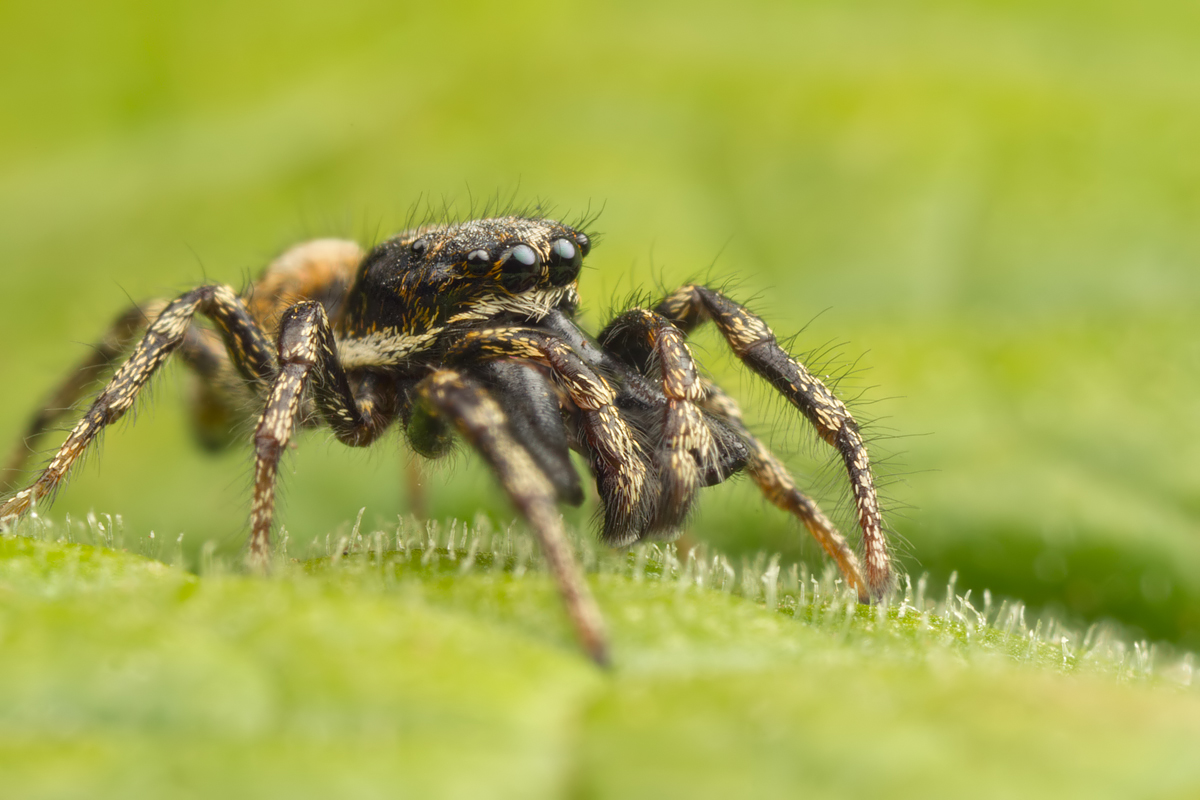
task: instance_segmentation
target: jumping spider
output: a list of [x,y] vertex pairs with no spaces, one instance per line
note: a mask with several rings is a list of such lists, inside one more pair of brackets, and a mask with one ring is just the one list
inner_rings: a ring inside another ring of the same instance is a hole
[[[296,427],[328,426],[339,441],[356,448],[372,444],[399,418],[412,450],[430,459],[443,454],[458,434],[484,458],[537,537],[582,644],[596,662],[607,661],[607,642],[601,616],[564,535],[556,503],[580,504],[585,496],[568,450],[580,452],[591,468],[603,508],[601,538],[614,547],[673,535],[687,515],[698,490],[745,470],[772,503],[796,516],[837,564],[864,603],[885,594],[892,578],[868,456],[856,423],[841,401],[784,350],[763,321],[717,291],[698,285],[684,285],[651,309],[635,308],[618,315],[594,339],[576,325],[577,278],[592,243],[586,233],[550,219],[509,216],[458,223],[429,224],[398,234],[366,252],[350,240],[315,240],[288,249],[241,295],[226,285],[208,285],[125,312],[31,422],[6,466],[19,470],[44,433],[82,395],[95,372],[113,366],[145,324],[145,333],[33,483],[0,505],[0,519],[20,517],[51,496],[100,432],[123,415],[158,368],[175,352],[201,377],[192,412],[203,442],[216,447],[228,443],[249,409],[260,409],[253,437],[255,461],[248,560],[260,570],[267,565],[279,461]],[[737,403],[698,371],[685,336],[704,321],[713,321],[737,357],[781,392],[840,454],[849,475],[863,546],[862,562],[815,503],[797,489],[786,469],[745,426]],[[211,326],[192,325],[196,313],[209,318]]]

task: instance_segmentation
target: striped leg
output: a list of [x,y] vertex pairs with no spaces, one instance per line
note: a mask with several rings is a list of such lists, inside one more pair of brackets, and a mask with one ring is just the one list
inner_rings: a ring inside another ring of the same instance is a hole
[[719,293],[700,285],[686,285],[662,301],[656,310],[687,333],[706,319],[715,323],[737,357],[751,369],[766,379],[804,414],[825,441],[839,452],[848,472],[863,538],[866,587],[870,598],[880,598],[891,589],[893,578],[887,544],[882,531],[881,518],[867,451],[856,422],[844,405],[826,386],[780,347],[772,331],[761,319]]
[[417,387],[417,406],[411,419],[416,424],[423,417],[433,415],[455,426],[459,432],[489,463],[505,491],[528,522],[538,540],[581,643],[595,662],[603,666],[609,662],[608,643],[601,615],[567,540],[556,505],[556,490],[526,448],[513,439],[501,407],[478,383],[457,372],[441,369],[423,380]]
[[37,452],[39,444],[49,430],[63,417],[69,413],[88,388],[111,367],[132,342],[144,324],[158,316],[166,305],[164,301],[156,301],[143,307],[133,306],[115,319],[103,337],[93,345],[88,356],[76,365],[29,421],[21,438],[10,453],[4,467],[4,484],[14,483],[30,457]]
[[0,520],[23,515],[44,498],[52,496],[74,465],[101,432],[127,412],[144,386],[161,366],[184,342],[194,316],[199,313],[211,318],[220,330],[236,365],[247,376],[266,378],[274,372],[274,361],[265,339],[243,304],[229,286],[203,286],[187,293],[167,305],[149,327],[127,361],[119,368],[33,484],[8,499],[0,508]]
[[661,315],[645,309],[632,309],[612,320],[598,338],[603,348],[632,366],[642,375],[660,372],[660,387],[664,396],[660,437],[653,456],[660,487],[658,506],[651,528],[657,531],[674,531],[683,523],[700,486],[718,483],[740,468],[747,457],[741,443],[729,435],[718,437],[697,404],[705,395],[697,368],[682,332]]
[[622,545],[636,541],[652,520],[654,496],[649,490],[646,454],[614,403],[616,393],[611,385],[582,360],[569,345],[545,331],[521,328],[500,328],[471,331],[460,336],[446,354],[449,363],[468,365],[508,358],[526,359],[549,368],[579,410],[582,427],[592,456],[600,494],[605,506],[604,539],[611,544]]
[[751,450],[745,469],[767,499],[777,507],[796,516],[829,556],[835,560],[848,583],[857,591],[861,602],[869,602],[870,596],[857,556],[844,537],[813,500],[798,490],[792,477],[782,462],[768,450],[764,444],[746,428],[738,404],[714,383],[704,379],[706,397],[701,405],[730,425],[742,438]]
[[281,318],[278,339],[278,370],[254,435],[255,465],[248,560],[253,567],[265,571],[269,560],[269,542],[274,513],[275,493],[279,462],[303,413],[305,391],[315,371],[317,380],[313,382],[316,408],[340,441],[351,446],[365,446],[375,441],[396,417],[396,400],[391,382],[368,377],[353,387],[338,360],[334,336],[323,307],[318,301],[305,301],[289,308]]

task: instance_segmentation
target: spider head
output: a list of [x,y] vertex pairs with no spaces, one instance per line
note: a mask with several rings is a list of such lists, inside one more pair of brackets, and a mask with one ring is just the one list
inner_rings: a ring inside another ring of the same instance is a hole
[[591,248],[588,235],[554,220],[510,216],[457,223],[426,225],[400,233],[374,248],[362,262],[358,277],[359,309],[352,327],[393,326],[415,333],[477,310],[489,309],[519,313],[527,306],[532,317],[563,304],[573,305],[577,296],[575,287],[582,263]]

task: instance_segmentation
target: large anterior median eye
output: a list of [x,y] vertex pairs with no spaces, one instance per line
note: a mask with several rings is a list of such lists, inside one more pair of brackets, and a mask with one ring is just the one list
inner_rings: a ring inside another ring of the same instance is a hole
[[552,242],[550,246],[550,255],[548,261],[551,282],[557,286],[562,286],[572,281],[578,276],[582,261],[582,254],[577,246],[568,239],[560,238]]
[[534,286],[538,277],[540,260],[537,252],[527,244],[518,244],[507,250],[500,257],[501,272],[500,281],[503,286],[511,292],[517,292],[524,291]]

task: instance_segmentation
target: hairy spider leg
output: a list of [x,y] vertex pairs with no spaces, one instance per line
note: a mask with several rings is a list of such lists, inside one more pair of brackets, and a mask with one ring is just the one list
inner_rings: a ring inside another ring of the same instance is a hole
[[583,646],[597,665],[606,666],[609,662],[609,647],[602,617],[568,542],[556,504],[556,491],[527,449],[512,438],[503,411],[481,385],[459,372],[439,369],[416,386],[417,403],[413,420],[432,415],[452,423],[489,464],[512,501],[530,524],[565,603],[568,614]]
[[[219,450],[231,444],[236,438],[238,423],[253,418],[258,413],[249,411],[255,396],[235,367],[219,333],[212,329],[189,326],[176,354],[196,377],[190,399],[190,413],[193,431],[198,443],[208,450]],[[116,319],[102,338],[91,346],[89,355],[72,370],[30,420],[24,434],[10,452],[5,469],[8,484],[13,484],[48,432],[64,417],[68,415],[90,386],[109,371],[146,325],[152,323],[168,305],[168,301],[159,299],[131,307]]]
[[278,342],[279,368],[254,434],[255,466],[248,561],[256,568],[265,569],[269,560],[269,539],[273,518],[278,464],[304,411],[304,394],[314,372],[313,395],[316,409],[342,443],[356,447],[367,446],[376,440],[396,417],[397,405],[393,382],[369,374],[359,377],[357,392],[353,390],[347,374],[338,361],[335,338],[324,308],[319,301],[303,301],[284,312],[279,325]]
[[718,292],[692,283],[684,286],[663,300],[656,309],[686,333],[708,319],[715,323],[736,356],[753,371],[766,379],[813,424],[821,438],[838,451],[848,472],[862,535],[866,585],[870,598],[880,598],[891,589],[893,577],[867,450],[856,422],[844,404],[818,379],[780,347],[772,331],[762,319]]
[[741,411],[736,401],[710,380],[702,379],[706,396],[701,402],[702,407],[719,417],[736,430],[751,450],[745,469],[766,498],[777,507],[796,516],[828,555],[834,559],[847,581],[857,592],[861,602],[868,602],[870,597],[858,557],[845,538],[823,512],[815,501],[797,489],[793,478],[785,466],[745,425]]
[[651,375],[657,369],[664,398],[661,432],[654,456],[654,462],[662,489],[651,530],[673,531],[682,523],[691,508],[700,486],[719,483],[740,467],[744,454],[732,455],[718,445],[718,440],[697,403],[704,395],[696,365],[682,332],[662,316],[646,309],[631,309],[614,318],[599,335],[598,340],[604,349],[617,355],[642,375]]
[[[271,262],[246,294],[248,308],[270,334],[276,332],[283,313],[295,303],[308,299],[320,301],[335,330],[344,307],[345,299],[365,252],[357,242],[338,239],[317,239],[291,247]],[[215,391],[210,391],[206,382],[196,396],[197,422],[207,417],[217,424],[200,429],[202,435],[223,445],[218,436],[221,432],[233,434],[239,425],[219,422],[218,415],[229,411],[227,403],[223,406],[218,402],[235,394],[222,385]],[[410,512],[420,519],[427,516],[428,504],[419,460],[410,457],[403,471]],[[313,424],[319,418],[308,413],[307,400],[301,424]],[[371,392],[357,392],[367,403]]]
[[92,384],[112,366],[131,344],[148,320],[155,319],[166,305],[166,301],[155,301],[142,307],[132,306],[116,318],[102,337],[91,346],[89,354],[73,368],[30,419],[23,434],[11,451],[4,468],[5,485],[15,485],[18,476],[31,456],[38,451],[39,443],[58,421],[71,412],[75,404]]
[[[598,338],[604,348],[622,356],[643,374],[648,374],[656,364],[662,376],[664,394],[672,399],[669,414],[677,413],[680,403],[695,404],[719,418],[734,430],[748,448],[745,469],[763,493],[774,505],[797,516],[829,556],[833,557],[846,578],[864,601],[869,597],[858,559],[845,539],[813,500],[799,491],[786,468],[746,427],[739,407],[718,385],[700,375],[681,331],[663,316],[645,309],[632,309],[612,320]],[[671,454],[668,473],[677,481],[690,480],[689,489],[694,494],[700,479],[698,464],[707,463],[697,458],[687,459],[688,449],[676,445]],[[710,427],[693,404],[694,414],[668,421],[664,426],[664,450],[672,447],[671,436],[682,438],[682,434],[673,432],[702,426],[715,446]]]
[[644,449],[615,405],[616,393],[610,383],[588,366],[570,346],[554,335],[542,330],[516,327],[471,330],[461,335],[446,351],[446,361],[451,364],[465,365],[507,358],[526,359],[547,367],[563,387],[577,409],[605,509],[603,536],[606,542],[619,546],[635,541],[650,519],[654,498],[648,483],[648,469]]
[[275,373],[274,357],[265,337],[234,291],[226,285],[209,285],[189,291],[167,305],[150,325],[128,359],[116,372],[82,418],[74,427],[49,463],[29,487],[17,493],[0,506],[0,519],[23,515],[45,497],[52,496],[74,465],[104,428],[121,418],[132,406],[139,392],[170,355],[183,344],[194,316],[199,313],[210,318],[218,327],[239,371],[249,379],[266,381]]

